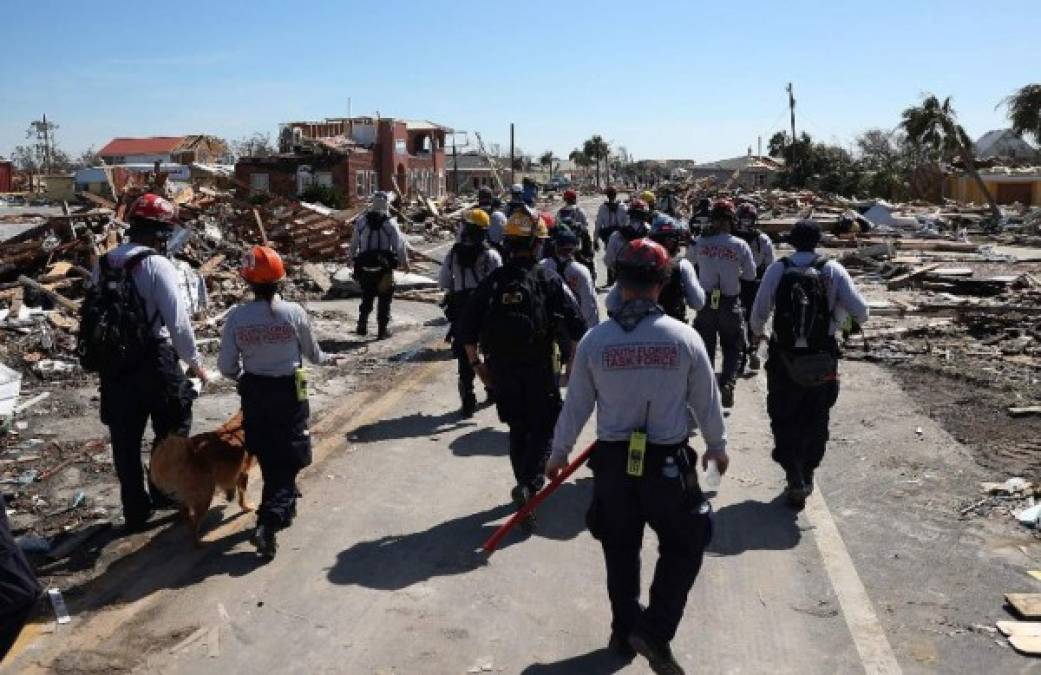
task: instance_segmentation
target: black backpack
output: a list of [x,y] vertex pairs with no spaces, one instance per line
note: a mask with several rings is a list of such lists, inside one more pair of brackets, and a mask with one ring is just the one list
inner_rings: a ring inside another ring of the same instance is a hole
[[483,253],[489,249],[488,244],[483,242],[479,244],[464,242],[460,242],[455,244],[451,250],[452,261],[458,264],[464,275],[468,272],[472,275],[475,283],[481,282],[477,275],[476,268],[477,263]]
[[662,289],[659,295],[658,303],[667,315],[678,320],[686,322],[687,312],[687,306],[682,277],[679,264],[674,261],[669,280]]
[[787,257],[781,260],[784,270],[775,295],[774,335],[778,345],[781,349],[805,352],[821,352],[828,348],[831,317],[826,287],[821,272],[828,260],[818,256],[810,265],[803,267],[797,266]]
[[355,278],[360,284],[363,280],[378,281],[398,267],[398,262],[395,251],[377,248],[379,244],[379,235],[384,225],[389,219],[385,217],[371,219],[379,221],[374,223],[370,220],[371,214],[367,214],[365,223],[368,240],[368,246],[367,250],[360,252],[354,262],[354,270]]
[[485,318],[481,341],[483,347],[493,358],[516,362],[533,362],[544,356],[552,338],[552,329],[546,305],[545,285],[548,281],[545,270],[538,264],[529,270],[515,265],[508,265],[497,270],[491,280],[491,303]]
[[76,350],[81,366],[87,371],[107,375],[123,374],[138,366],[157,344],[150,328],[158,316],[149,317],[143,301],[132,279],[132,272],[143,260],[158,253],[151,249],[132,255],[122,268],[111,267],[107,256],[102,256],[99,262],[100,275],[98,283],[89,287],[80,311],[80,321]]

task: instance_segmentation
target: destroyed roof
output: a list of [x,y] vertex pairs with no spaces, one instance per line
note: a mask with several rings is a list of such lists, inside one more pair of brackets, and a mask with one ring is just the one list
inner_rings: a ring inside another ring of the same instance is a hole
[[783,162],[771,157],[763,156],[743,155],[738,157],[697,164],[692,167],[693,169],[710,170],[720,170],[731,171],[741,169],[759,168],[769,170],[781,170],[783,166]]
[[477,154],[460,154],[456,157],[449,155],[446,159],[446,163],[448,170],[454,171],[458,165],[458,171],[477,171],[490,170],[490,164],[484,156]]
[[998,157],[1019,158],[1027,158],[1039,156],[1039,152],[1025,140],[1017,135],[1010,129],[989,130],[975,142],[975,155],[980,158]]
[[454,131],[450,128],[427,120],[402,120],[405,122],[407,130],[418,131],[427,131],[440,130],[448,132]]
[[174,137],[160,137],[138,138],[119,137],[112,140],[99,151],[99,156],[120,156],[144,154],[164,154],[174,151],[185,139],[184,135]]

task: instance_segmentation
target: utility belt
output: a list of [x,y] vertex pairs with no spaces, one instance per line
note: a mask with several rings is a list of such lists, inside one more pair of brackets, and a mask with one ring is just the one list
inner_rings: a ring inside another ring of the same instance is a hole
[[[697,452],[686,442],[663,445],[646,442],[643,453],[636,453],[642,466],[639,476],[633,476],[635,459],[632,439],[625,441],[598,441],[589,463],[590,467],[595,473],[598,468],[610,463],[623,463],[627,474],[632,478],[681,479],[684,493],[694,507],[704,502],[704,495],[699,485],[697,471]],[[669,459],[676,469],[669,469]]]
[[707,300],[705,309],[717,310],[723,308],[731,308],[736,304],[740,304],[740,293],[735,295],[724,295],[720,289],[713,289],[707,293]]
[[298,367],[292,375],[280,376],[266,376],[249,373],[245,373],[239,378],[238,387],[239,391],[248,390],[260,392],[273,392],[288,389],[294,391],[298,403],[303,403],[308,400],[309,392],[309,374],[306,368]]

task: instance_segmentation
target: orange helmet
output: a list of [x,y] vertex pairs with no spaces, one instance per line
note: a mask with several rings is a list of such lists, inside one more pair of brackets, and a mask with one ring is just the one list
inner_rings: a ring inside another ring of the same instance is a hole
[[283,261],[275,250],[267,246],[256,245],[243,256],[241,275],[247,282],[255,284],[268,284],[275,283],[284,279],[286,275]]

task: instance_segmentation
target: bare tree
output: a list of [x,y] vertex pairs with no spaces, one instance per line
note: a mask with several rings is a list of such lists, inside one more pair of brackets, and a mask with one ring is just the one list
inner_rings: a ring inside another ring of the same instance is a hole
[[276,154],[276,149],[269,134],[257,131],[238,140],[231,142],[230,147],[232,153],[236,158],[266,156]]

